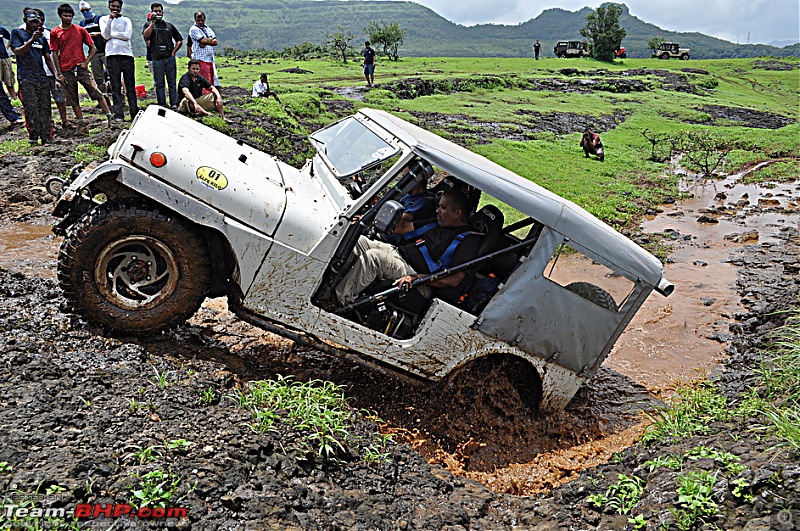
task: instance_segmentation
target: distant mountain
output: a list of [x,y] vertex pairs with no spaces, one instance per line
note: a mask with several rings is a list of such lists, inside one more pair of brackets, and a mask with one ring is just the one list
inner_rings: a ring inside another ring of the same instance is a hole
[[[450,22],[426,7],[410,2],[380,1],[301,0],[188,0],[176,5],[166,5],[165,19],[171,21],[185,36],[193,20],[192,14],[200,8],[207,14],[209,26],[214,29],[220,39],[222,48],[253,49],[283,49],[305,42],[322,43],[326,33],[342,28],[356,34],[353,45],[358,47],[365,37],[362,29],[370,21],[398,22],[408,32],[405,43],[400,50],[402,56],[508,57],[530,57],[532,40],[540,39],[545,55],[552,55],[552,48],[556,40],[580,39],[580,29],[586,25],[586,15],[592,10],[587,7],[575,12],[555,8],[546,10],[536,18],[515,26],[489,24],[466,27]],[[782,47],[757,44],[739,45],[698,33],[684,33],[668,31],[630,15],[628,8],[622,3],[623,11],[620,22],[628,34],[623,43],[630,57],[650,57],[647,42],[656,35],[690,48],[694,59],[800,55],[797,45]],[[21,11],[24,4],[44,9],[50,28],[59,22],[55,11],[61,0],[4,0],[0,6],[0,23],[7,27],[15,27],[21,20]],[[126,0],[123,13],[133,19],[139,29],[144,24],[151,0]],[[135,52],[144,54],[143,40],[134,39]],[[105,2],[93,1],[96,12],[105,13]]]
[[773,40],[768,43],[768,45],[778,47],[784,47],[789,46],[800,43],[800,41],[796,40],[785,40],[781,41]]

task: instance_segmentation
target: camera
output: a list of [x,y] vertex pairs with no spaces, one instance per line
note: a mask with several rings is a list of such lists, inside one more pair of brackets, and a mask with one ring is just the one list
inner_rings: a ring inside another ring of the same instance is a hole
[[159,21],[163,19],[163,16],[164,15],[153,12],[151,12],[151,19],[155,21]]

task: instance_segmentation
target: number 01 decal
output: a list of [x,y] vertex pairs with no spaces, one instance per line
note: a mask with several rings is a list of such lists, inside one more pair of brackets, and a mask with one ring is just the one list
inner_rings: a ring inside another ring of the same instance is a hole
[[197,168],[196,175],[197,179],[208,187],[218,190],[224,190],[229,184],[227,177],[219,171],[213,168],[206,166]]

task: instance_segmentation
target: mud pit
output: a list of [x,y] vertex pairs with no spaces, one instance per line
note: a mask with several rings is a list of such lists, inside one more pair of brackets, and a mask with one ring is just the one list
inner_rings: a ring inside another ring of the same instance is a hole
[[[793,183],[771,190],[741,190],[732,182],[700,182],[687,177],[684,184],[697,198],[668,207],[645,226],[645,231],[671,233],[677,246],[665,275],[678,285],[668,300],[654,294],[595,378],[581,390],[565,412],[548,418],[532,418],[500,371],[482,365],[439,385],[416,385],[316,351],[302,349],[241,322],[226,310],[225,299],[209,300],[185,327],[151,340],[112,337],[61,311],[60,293],[54,282],[58,239],[49,234],[48,200],[34,182],[19,187],[22,199],[7,207],[0,230],[2,291],[0,295],[4,389],[0,423],[7,427],[0,459],[15,466],[3,487],[32,493],[43,481],[71,488],[70,501],[123,502],[133,483],[125,448],[181,438],[195,444],[185,455],[171,456],[170,467],[198,487],[188,501],[192,522],[175,523],[176,528],[219,529],[293,528],[362,528],[437,529],[454,524],[472,529],[535,528],[549,520],[554,530],[568,521],[580,528],[616,529],[625,525],[582,509],[583,469],[607,462],[613,453],[628,447],[644,429],[638,410],[651,406],[672,390],[675,382],[706,374],[724,355],[730,326],[747,316],[733,287],[750,290],[749,303],[776,298],[752,286],[770,275],[769,266],[760,266],[761,275],[740,282],[730,254],[747,250],[724,236],[758,229],[758,246],[733,262],[756,272],[760,255],[798,245],[796,205],[800,199],[800,185]],[[346,463],[330,471],[275,451],[282,443],[271,435],[257,436],[247,428],[247,415],[220,398],[217,409],[199,408],[197,393],[211,386],[222,398],[239,382],[274,377],[279,374],[331,380],[345,387],[354,407],[368,409],[384,420],[380,429],[417,452],[396,446],[390,463],[373,467]],[[480,481],[496,493],[535,495],[575,479],[566,489],[541,500],[496,495],[451,474]],[[174,384],[161,392],[153,388],[152,371],[167,372]],[[717,224],[698,224],[700,215],[719,219]],[[150,405],[132,411],[131,400]],[[59,160],[53,169],[71,165],[69,160]],[[88,475],[93,486],[81,492]]]

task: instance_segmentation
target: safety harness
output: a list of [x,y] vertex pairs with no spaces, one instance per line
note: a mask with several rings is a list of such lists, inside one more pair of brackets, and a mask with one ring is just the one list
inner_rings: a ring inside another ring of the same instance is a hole
[[[435,273],[441,270],[448,268],[458,245],[460,244],[471,231],[467,231],[457,234],[437,261],[433,259],[426,245],[424,238],[418,239],[415,243],[425,261],[430,273]],[[409,240],[418,236],[439,225],[434,222],[421,227],[413,231],[404,234],[402,238]]]

